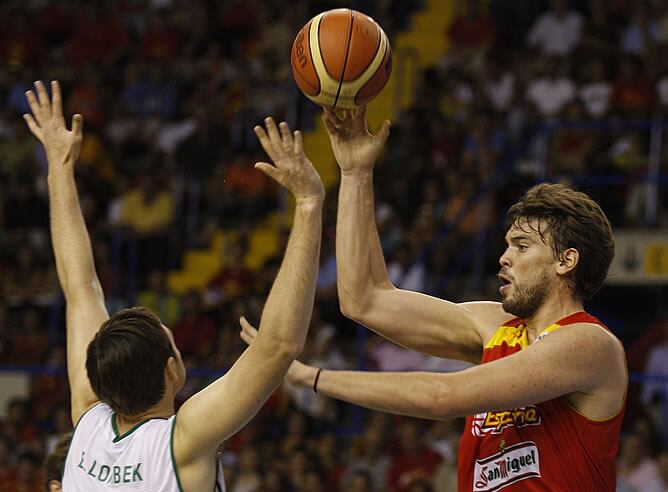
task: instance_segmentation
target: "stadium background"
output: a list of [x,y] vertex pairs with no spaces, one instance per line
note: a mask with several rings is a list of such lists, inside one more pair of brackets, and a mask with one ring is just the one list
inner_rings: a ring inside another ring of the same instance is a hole
[[[305,131],[307,152],[323,175],[328,191],[316,307],[304,360],[328,368],[455,370],[462,365],[400,350],[340,316],[336,297],[334,247],[337,175],[316,107],[299,94],[290,75],[289,50],[294,35],[312,15],[332,7],[352,7],[374,16],[391,38],[395,68],[388,87],[369,109],[372,126],[387,116],[393,120],[391,136],[376,173],[377,220],[390,274],[396,285],[460,301],[475,298],[496,299],[497,258],[502,250],[503,213],[525,188],[540,180],[564,181],[588,192],[602,204],[620,238],[614,274],[589,307],[624,341],[633,377],[619,461],[620,491],[668,490],[668,385],[668,241],[664,232],[668,219],[666,114],[668,107],[668,5],[664,2],[617,0],[546,1],[362,0],[345,2],[293,0],[288,7],[280,0],[6,1],[0,3],[0,335],[0,491],[44,490],[41,462],[61,433],[70,430],[64,350],[63,304],[49,243],[45,155],[19,116],[28,110],[23,94],[35,79],[62,81],[67,113],[82,112],[87,120],[77,180],[101,278],[111,311],[134,303],[152,307],[173,329],[191,375],[178,400],[184,400],[228,367],[243,349],[236,322],[241,313],[256,322],[280,261],[291,210],[285,195],[251,166],[261,155],[251,127],[269,114]],[[445,491],[453,488],[459,422],[437,423],[398,418],[336,403],[317,395],[284,386],[248,426],[226,445],[222,453],[229,491]]]

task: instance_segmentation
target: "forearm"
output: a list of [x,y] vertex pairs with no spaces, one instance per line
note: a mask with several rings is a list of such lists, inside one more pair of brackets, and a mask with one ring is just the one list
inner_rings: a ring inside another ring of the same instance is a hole
[[281,343],[285,346],[293,346],[299,353],[303,347],[312,313],[315,291],[315,287],[320,251],[322,220],[322,198],[297,202],[293,225],[283,261],[266,302],[261,319],[259,340],[267,336],[266,340],[271,344]]
[[340,301],[344,310],[355,312],[363,308],[358,304],[364,302],[369,291],[375,287],[382,286],[387,287],[391,286],[385,264],[375,221],[373,186],[373,176],[371,171],[363,171],[353,176],[342,174],[341,179],[337,220],[336,248],[337,264],[337,284]]
[[[425,372],[375,372],[322,370],[318,376],[317,393],[377,411],[428,419],[444,419],[456,417],[454,410],[450,416],[447,402],[441,396],[447,393],[447,375]],[[318,371],[315,367],[306,366],[297,384],[312,388]]]
[[52,242],[59,280],[66,296],[73,294],[83,286],[91,286],[99,290],[99,281],[96,273],[89,236],[86,227],[80,207],[73,169],[61,169],[57,172],[50,173],[48,179],[51,230]]

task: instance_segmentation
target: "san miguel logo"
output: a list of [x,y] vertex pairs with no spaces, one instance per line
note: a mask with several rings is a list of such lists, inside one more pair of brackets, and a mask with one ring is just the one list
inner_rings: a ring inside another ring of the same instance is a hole
[[505,411],[480,413],[473,415],[471,431],[475,436],[480,437],[489,434],[499,434],[505,429],[511,427],[521,427],[541,424],[541,417],[538,409],[534,404],[521,408]]
[[499,490],[507,486],[528,478],[541,476],[538,448],[534,442],[528,441],[508,447],[504,451],[480,460],[476,460],[474,475],[474,492],[491,492]]

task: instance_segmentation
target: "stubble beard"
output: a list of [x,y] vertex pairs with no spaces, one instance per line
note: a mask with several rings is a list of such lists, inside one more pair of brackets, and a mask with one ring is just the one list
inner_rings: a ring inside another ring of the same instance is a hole
[[506,312],[523,319],[531,318],[536,313],[543,303],[549,290],[548,277],[544,271],[532,285],[523,285],[515,282],[512,287],[515,292],[503,299],[502,304],[503,308]]

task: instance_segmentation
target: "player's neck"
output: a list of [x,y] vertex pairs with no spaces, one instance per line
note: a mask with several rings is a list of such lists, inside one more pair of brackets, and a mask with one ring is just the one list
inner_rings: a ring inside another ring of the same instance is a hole
[[136,415],[130,416],[124,416],[117,413],[115,417],[119,434],[123,434],[142,422],[152,419],[159,418],[165,419],[171,417],[174,413],[174,407],[173,400],[168,400],[164,398],[160,402],[146,411]]
[[544,302],[533,317],[526,319],[529,343],[533,342],[546,328],[560,320],[574,313],[584,310],[583,302],[572,297],[569,292],[554,292],[546,298]]

